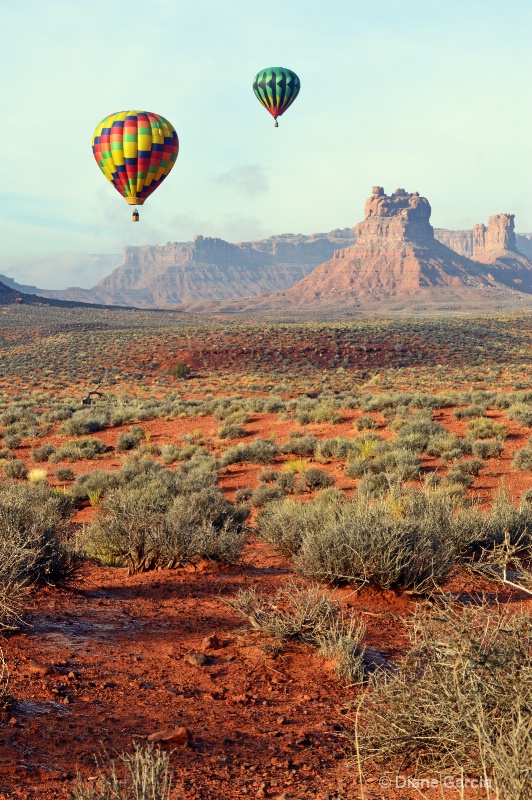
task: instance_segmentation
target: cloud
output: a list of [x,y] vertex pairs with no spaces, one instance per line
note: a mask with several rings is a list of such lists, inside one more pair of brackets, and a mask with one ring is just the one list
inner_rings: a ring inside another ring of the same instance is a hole
[[252,199],[269,192],[269,182],[266,174],[264,168],[257,164],[249,164],[234,168],[218,175],[215,179],[217,183],[230,188]]
[[79,286],[83,288],[90,288],[123,262],[123,254],[94,254],[70,252],[62,252],[52,254],[42,255],[28,254],[16,256],[0,256],[0,274],[5,275],[20,284],[35,286],[41,289],[61,289],[73,286]]

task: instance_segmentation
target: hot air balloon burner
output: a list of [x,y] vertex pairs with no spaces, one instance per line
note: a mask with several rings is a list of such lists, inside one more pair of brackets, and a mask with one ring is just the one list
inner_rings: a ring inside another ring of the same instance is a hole
[[134,222],[138,222],[139,220],[139,213],[137,209],[135,209],[132,214],[132,221]]

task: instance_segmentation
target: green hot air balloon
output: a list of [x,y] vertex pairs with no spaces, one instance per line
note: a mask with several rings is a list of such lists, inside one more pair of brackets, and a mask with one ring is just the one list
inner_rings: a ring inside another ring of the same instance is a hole
[[292,70],[282,67],[270,67],[262,70],[255,76],[253,87],[255,94],[262,104],[275,119],[275,127],[278,127],[277,118],[287,110],[297,97],[300,89],[300,79]]

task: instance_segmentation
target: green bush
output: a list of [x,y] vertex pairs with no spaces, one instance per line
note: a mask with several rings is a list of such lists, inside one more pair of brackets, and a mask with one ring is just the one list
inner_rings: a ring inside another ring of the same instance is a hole
[[67,543],[67,521],[72,509],[71,501],[44,484],[31,485],[23,484],[0,483],[0,626],[16,626],[22,606],[21,592],[24,586],[30,583],[58,583],[67,579],[74,573],[76,562]]
[[250,497],[250,503],[252,507],[261,508],[270,502],[282,499],[286,496],[286,490],[278,485],[272,485],[262,484],[255,489]]
[[170,372],[171,376],[175,378],[181,379],[185,379],[190,376],[191,372],[190,366],[183,362],[179,362],[171,367]]
[[498,458],[503,451],[504,447],[503,443],[497,439],[487,439],[485,440],[476,441],[472,443],[472,454],[482,459],[493,458]]
[[399,587],[422,591],[447,578],[457,561],[464,545],[454,519],[456,505],[447,497],[440,496],[433,492],[407,490],[372,499],[357,495],[354,500],[340,505],[307,503],[302,506],[291,500],[270,504],[259,513],[257,523],[259,536],[293,557],[296,570],[307,577],[328,582],[349,582],[368,583],[384,588]]
[[377,427],[377,423],[371,416],[365,415],[359,418],[355,423],[356,428],[360,431],[373,429]]
[[32,450],[31,455],[33,462],[40,463],[48,461],[49,457],[54,453],[56,449],[52,444],[46,443],[40,447]]
[[514,469],[531,470],[532,468],[532,447],[528,447],[523,449],[516,451],[512,464]]
[[72,416],[64,422],[60,429],[60,433],[65,436],[80,435],[84,435],[100,431],[107,427],[110,422],[110,416],[108,412],[103,410],[88,409],[84,409],[75,412]]
[[18,459],[14,459],[6,462],[3,466],[4,472],[7,476],[11,478],[16,479],[26,478],[28,474],[28,471],[23,460]]
[[275,457],[279,455],[280,450],[276,443],[271,440],[266,440],[259,438],[255,438],[251,443],[243,443],[229,448],[222,454],[221,461],[221,466],[227,466],[234,463],[270,463]]
[[292,434],[288,440],[281,446],[281,453],[289,455],[295,455],[303,457],[308,457],[314,455],[320,441],[314,435],[308,435],[296,436]]
[[69,467],[62,467],[57,469],[55,474],[57,479],[60,481],[69,481],[74,480],[75,476],[73,470]]
[[318,489],[323,489],[334,485],[335,481],[333,476],[329,472],[311,467],[304,471],[301,477],[300,483],[303,489],[306,491],[312,492]]
[[466,431],[468,436],[474,439],[481,439],[479,440],[494,438],[501,441],[505,440],[507,436],[507,430],[506,426],[500,423],[493,422],[493,420],[485,418],[479,418],[470,421],[467,426]]
[[86,546],[89,553],[110,562],[117,561],[126,565],[130,574],[154,568],[172,568],[203,557],[231,561],[237,557],[243,544],[242,526],[250,511],[246,506],[232,506],[217,489],[211,487],[187,494],[175,496],[176,486],[160,484],[162,476],[155,476],[140,486],[128,485],[109,491],[101,504],[101,510],[96,519],[88,528]]
[[49,458],[50,463],[57,463],[67,458],[73,461],[85,459],[91,460],[111,450],[103,441],[94,437],[86,437],[86,438],[69,441],[60,446]]
[[229,440],[241,438],[247,435],[247,431],[239,425],[232,423],[234,424],[226,424],[218,429],[218,437],[222,439],[229,439]]
[[142,440],[146,438],[146,432],[139,426],[132,426],[131,430],[127,433],[121,433],[118,438],[116,448],[119,451],[127,451],[132,450],[138,447]]

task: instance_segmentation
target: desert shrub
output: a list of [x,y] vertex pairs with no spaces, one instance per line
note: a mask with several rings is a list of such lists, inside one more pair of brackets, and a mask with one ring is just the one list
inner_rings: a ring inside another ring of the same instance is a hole
[[13,458],[8,448],[0,448],[0,461],[8,459]]
[[333,458],[338,459],[345,459],[350,452],[358,452],[358,448],[355,442],[357,440],[351,440],[340,436],[334,438],[326,439],[319,441],[316,451],[316,456],[321,459]]
[[270,484],[275,482],[281,473],[275,470],[264,470],[258,473],[257,477],[260,482]]
[[364,651],[362,643],[365,631],[364,625],[351,613],[344,612],[341,606],[319,587],[299,587],[292,582],[288,582],[271,597],[257,591],[255,587],[240,591],[225,602],[243,618],[247,620],[252,628],[274,638],[282,645],[291,640],[300,641],[315,646],[323,657],[336,659],[336,672],[350,683],[361,680],[364,675]]
[[307,577],[328,582],[344,582],[369,583],[383,588],[400,587],[422,591],[445,579],[451,572],[462,551],[463,543],[454,520],[455,504],[447,497],[427,491],[404,490],[373,499],[358,495],[351,501],[340,505],[305,503],[302,507],[290,500],[270,504],[258,515],[257,528],[259,536],[293,557],[296,570]]
[[414,417],[410,417],[408,422],[404,422],[400,427],[396,441],[398,446],[412,450],[416,452],[420,452],[425,450],[431,438],[438,434],[445,433],[445,428],[441,425],[432,421],[432,419],[419,411]]
[[513,468],[517,469],[532,470],[532,447],[528,446],[529,447],[516,451],[512,463]]
[[487,407],[482,405],[476,404],[472,404],[464,408],[459,408],[454,411],[454,416],[458,419],[481,417],[486,413]]
[[[120,473],[96,469],[88,473],[78,475],[70,489],[70,493],[73,499],[77,501],[89,499],[89,494],[95,495],[98,492],[100,497],[110,490],[119,486],[121,482],[121,478]],[[72,472],[69,468],[65,468],[73,477],[61,478],[64,480],[70,480],[74,477]],[[56,474],[58,475],[59,469]]]
[[67,458],[71,461],[75,461],[85,459],[91,460],[107,452],[111,449],[102,441],[94,437],[86,437],[86,438],[70,441],[63,444],[50,456],[49,461],[52,463],[57,463]]
[[49,457],[54,453],[56,448],[52,444],[47,443],[31,451],[31,455],[33,462],[40,463],[48,461]]
[[466,428],[467,435],[471,438],[476,439],[487,439],[494,438],[503,441],[507,438],[507,430],[506,426],[500,423],[493,422],[493,420],[486,418],[478,418],[470,421]]
[[473,442],[471,448],[473,455],[477,456],[483,459],[498,457],[500,456],[504,448],[503,443],[497,439],[486,439]]
[[319,489],[323,489],[334,485],[335,479],[329,472],[311,467],[304,471],[301,477],[301,484],[304,490],[312,492]]
[[506,541],[513,546],[518,544],[524,548],[530,547],[532,543],[532,508],[526,503],[518,507],[514,506],[507,494],[503,491],[495,492],[493,505],[489,511],[481,513],[476,508],[464,509],[456,520],[461,531],[460,536],[468,553],[477,553],[481,550],[490,550]]
[[7,461],[3,466],[4,472],[8,477],[15,479],[26,478],[28,473],[28,471],[23,460],[17,459]]
[[453,468],[448,471],[445,477],[445,482],[450,485],[461,485],[465,487],[469,487],[473,485],[474,480],[470,474],[460,468],[462,466],[458,464]]
[[296,483],[296,478],[294,473],[286,472],[282,472],[278,474],[275,482],[277,486],[284,490],[287,493],[291,493],[295,491]]
[[229,448],[222,454],[221,461],[221,466],[227,466],[234,463],[269,463],[280,453],[280,449],[274,441],[257,438],[249,443],[243,443]]
[[250,505],[256,508],[261,508],[270,502],[282,499],[287,495],[285,489],[277,485],[260,484],[253,492],[250,498]]
[[316,436],[310,435],[297,436],[291,435],[289,439],[282,445],[281,450],[282,454],[290,454],[305,457],[309,457],[314,455],[319,442]]
[[177,490],[171,483],[172,473],[167,476],[155,475],[138,487],[132,484],[108,491],[101,505],[101,511],[95,521],[88,526],[86,545],[88,553],[108,561],[117,561],[126,565],[130,574],[157,567],[170,568],[205,557],[229,561],[236,559],[243,543],[242,526],[250,511],[246,506],[232,506],[219,490],[212,487],[176,496]]
[[247,435],[247,431],[239,425],[233,423],[229,423],[219,428],[218,433],[218,437],[222,439],[227,439],[231,440],[234,439],[241,438]]
[[303,398],[297,402],[295,416],[299,424],[304,425],[313,423],[314,424],[324,423],[337,424],[341,421],[341,416],[338,412],[332,399],[325,399],[320,401],[309,398]]
[[116,449],[119,451],[126,451],[134,449],[138,447],[142,440],[146,438],[146,432],[139,426],[132,426],[129,432],[120,434],[117,442]]
[[438,457],[444,457],[447,461],[451,458],[459,458],[465,454],[471,453],[471,442],[455,435],[449,432],[445,432],[430,437],[426,449],[427,455]]
[[373,429],[377,427],[377,422],[371,417],[367,415],[363,415],[363,416],[356,420],[355,425],[358,431],[368,430]]
[[66,436],[79,435],[84,435],[100,431],[107,427],[110,421],[110,416],[108,410],[97,410],[92,409],[84,409],[77,411],[68,419],[64,423],[60,429],[60,433]]
[[185,379],[190,376],[191,370],[190,366],[182,362],[179,362],[171,367],[170,372],[171,376],[175,378],[181,379]]
[[21,609],[21,590],[27,583],[59,583],[72,575],[76,564],[66,543],[67,536],[66,521],[71,511],[71,502],[66,498],[62,498],[46,484],[33,485],[0,483],[0,626],[15,625]]
[[376,474],[367,474],[363,475],[357,488],[360,496],[375,497],[389,492],[394,483],[391,477],[384,473],[380,473]]
[[[504,793],[499,796],[526,799],[532,791],[530,724],[530,709],[532,705],[532,664],[531,653],[532,627],[529,615],[506,612],[495,614],[484,606],[463,608],[444,607],[418,612],[409,626],[410,648],[391,675],[383,674],[366,694],[357,722],[357,750],[366,759],[391,767],[444,774],[454,770],[477,776],[488,774],[503,782],[520,778],[525,791]],[[521,746],[515,739],[515,730],[521,732]]]
[[506,411],[506,416],[511,420],[516,420],[522,425],[528,427],[532,427],[532,405],[528,403],[519,402],[511,404]]
[[21,436],[17,435],[4,435],[3,442],[6,447],[10,449],[15,449],[19,447],[21,443]]
[[460,470],[466,473],[471,475],[478,476],[481,470],[485,468],[486,464],[481,459],[475,458],[467,459],[460,462],[459,466]]
[[75,476],[73,470],[69,467],[61,467],[56,470],[55,474],[56,478],[60,481],[69,481],[74,480]]
[[242,487],[237,489],[235,493],[235,499],[237,503],[245,503],[250,500],[253,494],[254,490],[252,487]]
[[95,758],[97,776],[96,781],[88,785],[79,775],[71,796],[73,800],[170,800],[171,783],[170,764],[170,754],[152,745],[135,744],[133,754],[123,753],[119,755],[118,762],[111,760],[108,766],[104,769],[99,760]]

